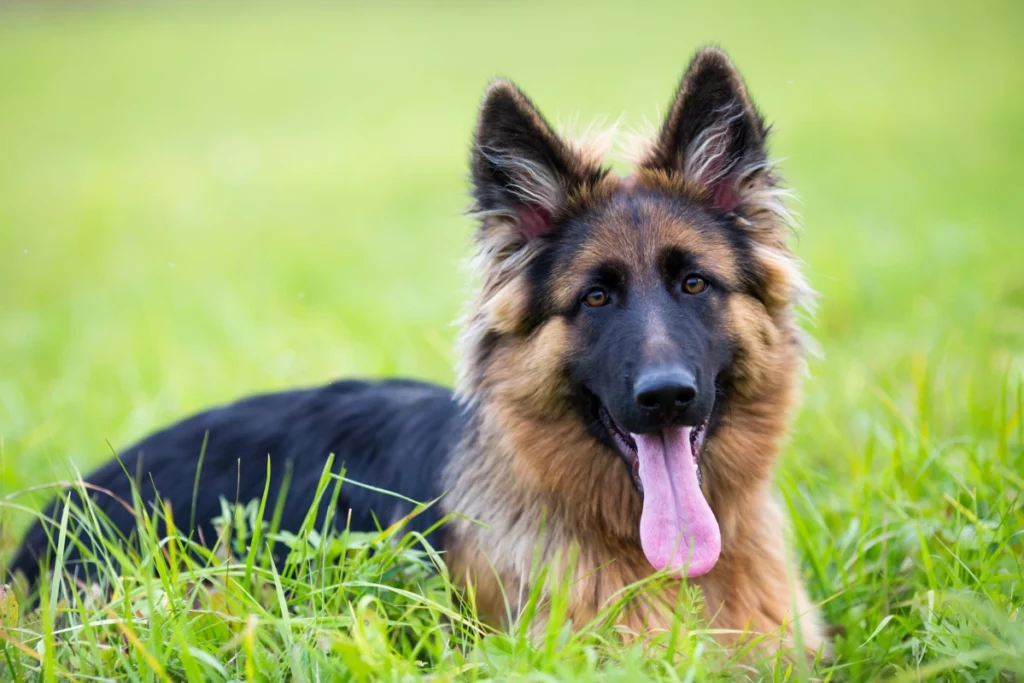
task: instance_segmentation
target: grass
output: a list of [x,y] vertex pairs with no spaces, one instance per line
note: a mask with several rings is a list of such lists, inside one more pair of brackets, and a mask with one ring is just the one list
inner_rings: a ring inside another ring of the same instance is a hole
[[[811,329],[821,346],[778,476],[802,570],[829,620],[845,628],[835,665],[817,673],[836,680],[1014,680],[1024,672],[1024,269],[1018,201],[1024,143],[1024,57],[1020,3],[850,3],[838,8],[819,3],[609,6],[581,3],[288,5],[8,6],[0,9],[0,473],[4,548],[9,550],[51,488],[23,492],[82,472],[147,431],[200,408],[253,391],[321,382],[338,376],[399,374],[450,382],[455,318],[468,287],[458,263],[467,253],[471,226],[461,215],[468,139],[477,98],[492,75],[512,75],[554,119],[609,113],[636,127],[664,106],[681,68],[696,45],[718,41],[735,56],[763,110],[777,123],[774,150],[798,196],[805,229],[796,245],[822,297]],[[251,508],[226,511],[223,542],[213,555],[188,556],[188,541],[153,517],[139,521],[148,554],[128,559],[111,600],[49,584],[38,609],[12,614],[14,591],[0,596],[3,623],[0,675],[15,679],[296,680],[434,677],[442,679],[696,680],[717,675],[801,679],[810,672],[784,664],[757,671],[739,670],[693,619],[691,604],[680,605],[680,630],[648,648],[622,646],[602,622],[572,633],[556,618],[539,645],[517,632],[487,634],[455,600],[436,556],[416,551],[401,531],[325,538],[312,529],[286,540],[267,527],[254,543]],[[290,543],[299,562],[278,567],[263,550],[272,538]]]

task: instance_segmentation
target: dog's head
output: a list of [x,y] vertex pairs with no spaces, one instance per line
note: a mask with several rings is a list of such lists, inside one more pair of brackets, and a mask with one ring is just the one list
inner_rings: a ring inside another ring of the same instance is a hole
[[[483,291],[467,325],[460,391],[471,400],[496,401],[533,420],[537,430],[561,420],[577,421],[602,448],[579,448],[579,456],[559,456],[569,469],[596,468],[593,458],[621,458],[615,477],[628,477],[643,502],[637,531],[644,552],[652,566],[702,575],[716,563],[721,549],[720,517],[728,489],[761,484],[769,475],[775,452],[774,440],[783,432],[802,349],[792,310],[805,286],[785,243],[787,216],[765,150],[766,130],[736,69],[721,51],[706,48],[695,57],[684,76],[662,126],[629,177],[615,177],[603,165],[598,155],[559,137],[521,91],[507,81],[492,84],[482,104],[473,149],[472,168]],[[603,490],[581,492],[599,498]]]

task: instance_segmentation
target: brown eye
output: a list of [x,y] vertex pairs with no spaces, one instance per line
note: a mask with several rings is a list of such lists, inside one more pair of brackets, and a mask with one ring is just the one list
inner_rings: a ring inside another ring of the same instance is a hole
[[688,294],[695,295],[702,293],[708,288],[708,284],[706,280],[701,277],[694,275],[690,275],[683,281],[683,291]]
[[589,307],[602,307],[609,303],[610,298],[605,290],[598,288],[593,288],[587,292],[584,299],[584,303]]

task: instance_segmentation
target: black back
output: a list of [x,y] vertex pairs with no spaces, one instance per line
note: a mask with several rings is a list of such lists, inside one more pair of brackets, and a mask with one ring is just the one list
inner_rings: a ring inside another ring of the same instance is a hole
[[[287,473],[291,472],[279,528],[296,532],[309,512],[329,455],[334,453],[333,472],[345,468],[346,478],[425,503],[442,495],[441,472],[461,433],[462,412],[449,389],[413,381],[393,380],[380,382],[344,381],[317,388],[254,396],[197,414],[148,437],[120,453],[120,463],[113,459],[86,477],[88,483],[107,490],[131,505],[133,478],[148,509],[157,498],[170,502],[176,526],[185,531],[195,519],[195,537],[212,544],[216,533],[209,522],[221,514],[221,498],[242,503],[262,497],[267,478],[267,457],[271,462],[269,495],[265,516],[269,520]],[[372,531],[388,525],[412,511],[414,504],[346,482],[342,486],[334,523],[358,531]],[[41,565],[52,552],[41,521],[31,527],[10,567],[11,574],[20,571],[33,584],[39,576]],[[109,494],[91,493],[94,503],[126,537],[137,527],[134,515]],[[412,520],[408,528],[423,532],[440,519],[436,504]],[[82,560],[80,551],[72,546],[64,564],[70,572]],[[324,497],[318,511],[318,529],[326,513],[333,485]],[[206,443],[197,494],[192,495],[204,439]],[[55,499],[44,514],[59,520],[61,503]]]

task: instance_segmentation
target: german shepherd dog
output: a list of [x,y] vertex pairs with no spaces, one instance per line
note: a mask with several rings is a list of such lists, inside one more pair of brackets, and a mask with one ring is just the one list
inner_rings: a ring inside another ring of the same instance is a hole
[[[701,587],[708,621],[723,632],[768,633],[775,647],[823,648],[823,629],[784,545],[783,519],[773,496],[773,468],[796,396],[806,347],[795,316],[810,292],[787,245],[789,219],[765,147],[767,129],[736,69],[724,53],[711,47],[696,54],[683,77],[662,126],[641,152],[631,175],[619,177],[603,166],[600,152],[560,137],[516,85],[500,80],[489,86],[481,105],[470,159],[480,288],[464,323],[457,390],[405,380],[340,382],[317,388],[256,396],[199,414],[145,438],[87,477],[88,484],[129,501],[136,485],[143,501],[168,500],[175,520],[193,519],[200,538],[213,538],[221,498],[245,501],[262,496],[271,457],[271,500],[287,470],[292,478],[280,522],[284,530],[300,527],[330,453],[351,479],[419,501],[441,500],[409,524],[423,531],[449,513],[460,513],[434,536],[455,578],[474,589],[480,615],[497,626],[518,615],[506,596],[528,595],[537,558],[573,572],[568,611],[574,625],[585,624],[627,586],[662,571],[661,589],[621,618],[626,629],[641,633],[671,626],[671,607],[684,580]],[[411,512],[411,502],[350,485],[341,491],[338,516],[354,529],[373,530]],[[28,533],[11,569],[35,582],[51,553],[48,529],[38,522]],[[126,536],[135,526],[132,514],[104,492],[94,502]],[[70,544],[64,567],[85,566],[79,549]],[[60,518],[59,503],[53,502],[47,515]],[[198,492],[192,489],[203,450]]]

